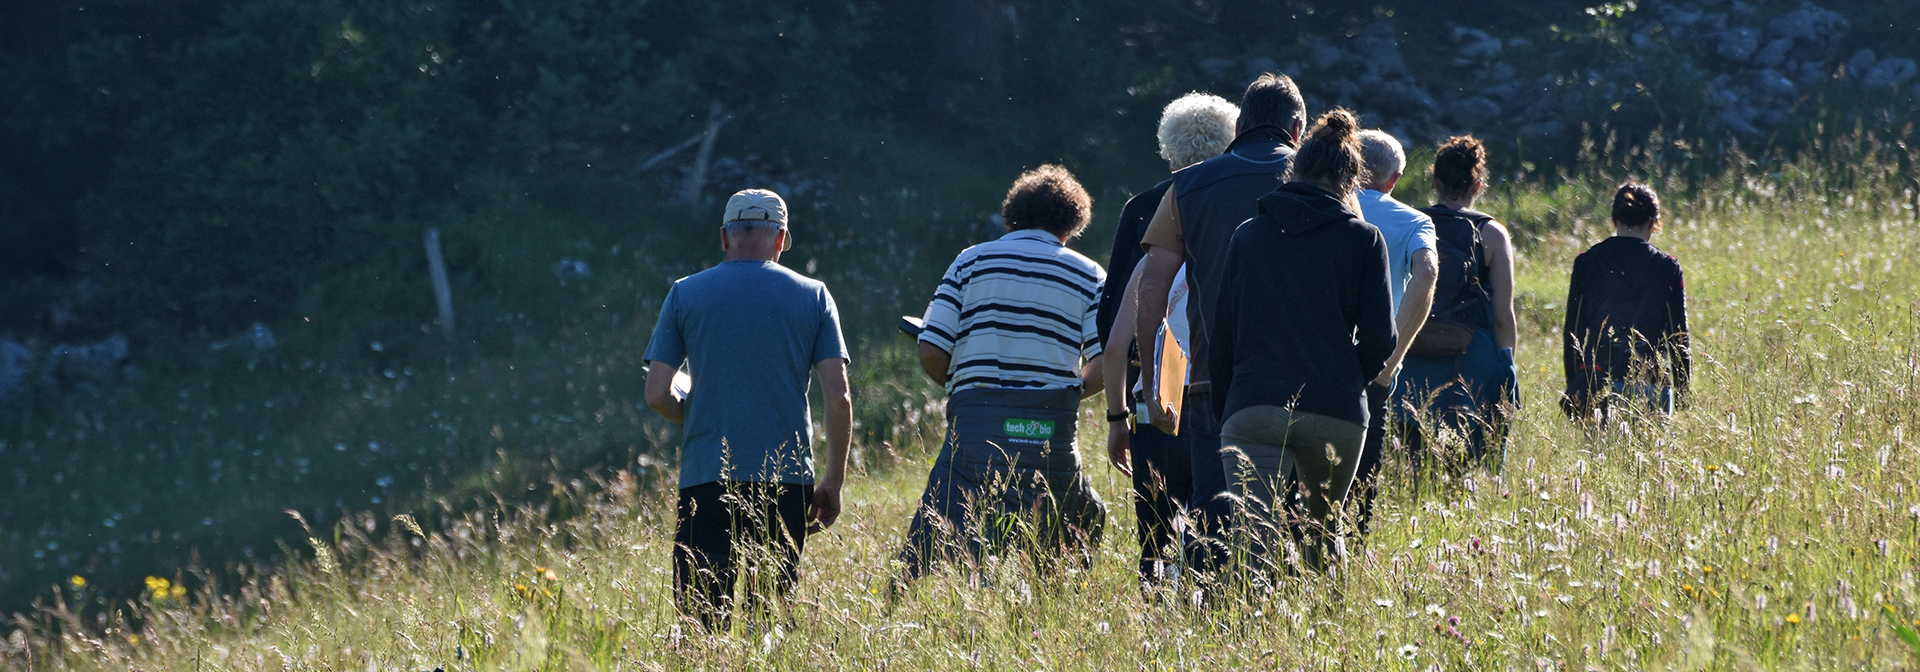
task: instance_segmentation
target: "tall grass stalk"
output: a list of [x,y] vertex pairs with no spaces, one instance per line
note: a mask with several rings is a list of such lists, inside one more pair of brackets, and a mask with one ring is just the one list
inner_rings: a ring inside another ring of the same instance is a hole
[[[315,533],[312,553],[226,579],[207,573],[184,595],[158,590],[108,609],[86,607],[85,587],[8,625],[0,670],[382,669],[1240,669],[1630,669],[1917,668],[1920,654],[1908,641],[1920,615],[1920,445],[1910,435],[1920,421],[1920,243],[1892,180],[1838,192],[1809,170],[1733,175],[1693,194],[1669,193],[1666,232],[1654,242],[1680,257],[1688,274],[1696,360],[1695,397],[1671,422],[1635,418],[1596,432],[1566,422],[1555,404],[1562,381],[1557,334],[1572,256],[1606,235],[1602,183],[1498,192],[1484,207],[1531,235],[1519,263],[1522,408],[1502,472],[1431,477],[1414,493],[1410,474],[1390,461],[1372,538],[1331,576],[1291,579],[1270,592],[1199,609],[1179,594],[1142,593],[1134,577],[1133,522],[1120,479],[1100,458],[1097,406],[1088,405],[1081,446],[1115,517],[1091,567],[1037,575],[1025,561],[989,562],[978,581],[949,572],[922,581],[893,606],[883,597],[893,558],[930,462],[940,419],[906,404],[912,431],[890,432],[896,463],[863,467],[850,482],[839,526],[810,540],[789,620],[741,621],[730,634],[709,635],[676,615],[670,600],[671,491],[622,474],[597,485],[563,474],[549,486],[569,510],[507,503],[483,512],[442,508],[447,523],[427,530],[364,512]],[[903,348],[862,384],[919,390]]]

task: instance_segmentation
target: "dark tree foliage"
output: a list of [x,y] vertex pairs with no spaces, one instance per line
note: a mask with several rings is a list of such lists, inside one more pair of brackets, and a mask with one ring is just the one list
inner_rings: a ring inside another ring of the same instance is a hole
[[771,109],[821,119],[847,106],[821,93],[856,89],[848,57],[861,43],[862,8],[850,3],[655,3],[602,0],[390,3],[353,0],[257,0],[230,3],[207,18],[181,18],[166,38],[149,42],[139,6],[94,8],[125,22],[44,10],[20,19],[67,25],[67,34],[9,52],[8,76],[33,94],[3,119],[11,155],[0,191],[44,193],[42,198],[10,199],[3,236],[36,244],[8,247],[24,259],[7,264],[46,272],[73,269],[105,289],[95,323],[108,327],[224,329],[282,315],[302,300],[303,289],[353,267],[412,268],[425,226],[459,227],[464,184],[527,181],[529,173],[630,156],[700,128],[713,101],[735,110]]
[[[1640,61],[1647,76],[1622,94],[1580,102],[1555,145],[1503,145],[1497,157],[1527,167],[1574,160],[1587,131],[1645,145],[1655,129],[1706,136],[1718,132],[1697,70],[1684,68],[1682,51],[1639,50],[1606,18],[1637,5],[1628,1],[1593,11],[1583,1],[1440,3],[1393,0],[1360,5],[1309,0],[1066,0],[792,0],[688,2],[597,0],[227,0],[219,2],[105,0],[79,5],[34,0],[0,7],[0,242],[0,330],[44,329],[30,302],[61,292],[89,294],[87,331],[129,330],[146,335],[229,331],[248,324],[392,297],[344,296],[339,277],[420,274],[419,233],[432,225],[456,235],[487,199],[513,198],[595,173],[643,183],[639,163],[702,129],[714,104],[740,118],[725,136],[735,149],[769,155],[792,150],[858,172],[861,148],[839,137],[907,137],[958,156],[956,165],[1026,165],[1065,160],[1091,185],[1149,183],[1159,171],[1148,129],[1165,100],[1197,88],[1236,98],[1245,72],[1203,75],[1202,61],[1224,57],[1241,65],[1295,58],[1309,40],[1349,41],[1370,23],[1392,21],[1412,76],[1458,88],[1474,85],[1451,64],[1455,26],[1533,36],[1553,49],[1523,74],[1577,80],[1592,62]],[[1889,4],[1835,2],[1859,24],[1848,44],[1920,44],[1913,25]],[[1762,9],[1793,7],[1791,0],[1761,0]]]

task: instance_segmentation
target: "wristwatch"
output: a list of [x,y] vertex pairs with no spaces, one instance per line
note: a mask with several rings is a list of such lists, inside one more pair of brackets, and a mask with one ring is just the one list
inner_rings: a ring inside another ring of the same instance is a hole
[[1130,420],[1131,414],[1123,410],[1123,411],[1117,413],[1109,412],[1106,416],[1107,423],[1122,422]]

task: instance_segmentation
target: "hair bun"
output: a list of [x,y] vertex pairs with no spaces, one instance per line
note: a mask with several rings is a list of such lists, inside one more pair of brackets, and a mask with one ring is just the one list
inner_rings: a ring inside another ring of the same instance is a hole
[[1650,186],[1643,183],[1626,182],[1619,186],[1616,191],[1611,214],[1613,221],[1618,225],[1636,229],[1648,226],[1659,220],[1661,215],[1658,195]]
[[1323,114],[1310,137],[1336,142],[1343,142],[1357,134],[1359,125],[1357,120],[1352,113],[1344,109],[1336,109]]

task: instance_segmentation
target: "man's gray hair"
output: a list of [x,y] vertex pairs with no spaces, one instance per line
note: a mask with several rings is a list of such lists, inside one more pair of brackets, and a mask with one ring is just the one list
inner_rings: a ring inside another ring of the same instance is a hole
[[722,228],[732,233],[761,232],[777,232],[786,228],[786,226],[778,222],[762,219],[740,219],[725,223]]
[[1216,95],[1193,92],[1174,100],[1165,107],[1159,124],[1158,137],[1160,155],[1175,170],[1221,155],[1234,139],[1240,110],[1237,106]]
[[1400,143],[1391,135],[1379,130],[1365,130],[1358,134],[1364,166],[1366,170],[1365,181],[1369,187],[1404,171],[1406,162],[1405,153]]

